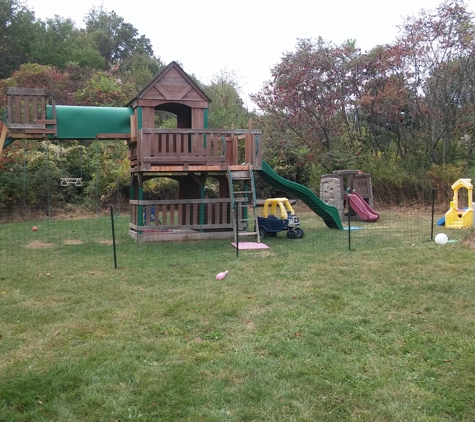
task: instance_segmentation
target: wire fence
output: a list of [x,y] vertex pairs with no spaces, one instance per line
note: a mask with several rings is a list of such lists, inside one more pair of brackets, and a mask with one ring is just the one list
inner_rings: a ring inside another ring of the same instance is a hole
[[[30,270],[46,274],[58,268],[91,271],[95,268],[111,268],[131,266],[142,260],[142,251],[154,250],[163,256],[166,242],[136,243],[129,232],[129,216],[126,209],[118,213],[106,208],[97,213],[79,212],[75,209],[67,210],[33,209],[26,206],[0,208],[0,262],[3,274]],[[343,230],[329,229],[321,218],[311,211],[303,204],[298,202],[295,206],[304,235],[302,239],[289,238],[285,231],[260,240],[271,249],[283,246],[290,248],[303,247],[316,253],[329,252],[358,254],[367,251],[377,251],[384,248],[416,247],[433,240],[438,233],[446,233],[450,241],[462,239],[467,230],[449,230],[442,224],[448,205],[441,204],[422,207],[397,207],[374,209],[378,217],[375,221],[368,221],[353,213],[346,213],[341,222]],[[215,248],[217,243],[228,248],[230,257],[234,257],[236,251],[231,245],[233,238],[232,231],[228,239],[191,241],[181,241],[181,245],[189,245],[200,249]],[[140,265],[154,267],[154,261],[145,259]],[[243,251],[239,256],[252,252]]]

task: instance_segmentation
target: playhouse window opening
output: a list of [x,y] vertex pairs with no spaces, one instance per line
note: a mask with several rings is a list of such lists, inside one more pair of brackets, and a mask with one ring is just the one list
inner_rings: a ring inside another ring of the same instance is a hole
[[159,110],[155,110],[155,119],[154,117],[155,128],[166,129],[176,129],[177,127],[177,115],[173,113],[167,111]]
[[468,200],[468,190],[465,188],[460,188],[458,191],[458,209],[462,209],[467,208],[469,207]]

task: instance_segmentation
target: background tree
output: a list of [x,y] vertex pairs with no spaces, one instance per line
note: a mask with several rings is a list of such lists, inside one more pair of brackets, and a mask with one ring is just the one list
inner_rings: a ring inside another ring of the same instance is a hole
[[0,78],[6,78],[23,63],[27,62],[30,58],[32,37],[34,33],[34,26],[35,20],[34,13],[27,8],[21,0],[0,0]]
[[145,54],[149,56],[153,56],[153,51],[150,40],[143,35],[139,35],[138,30],[132,25],[125,22],[123,18],[119,16],[113,11],[110,12],[101,6],[100,8],[93,7],[88,13],[85,18],[86,30],[93,38],[97,49],[105,61],[107,66],[116,65],[129,59],[136,54]]
[[105,69],[105,60],[101,55],[97,49],[92,36],[83,30],[79,30],[71,19],[56,16],[45,21],[37,21],[35,25],[35,36],[33,37],[31,59],[37,63],[54,66],[59,69],[64,69],[68,63],[75,63],[82,67],[89,67],[97,69]]
[[230,70],[224,69],[219,73],[214,75],[209,85],[203,85],[203,90],[210,99],[211,103],[209,109],[209,127],[214,128],[230,128],[233,126],[236,128],[247,128],[249,119],[252,115],[245,107],[240,95],[241,88],[236,73]]
[[346,43],[339,48],[332,43],[319,38],[314,42],[309,39],[298,40],[296,52],[289,52],[284,55],[282,62],[274,67],[271,72],[273,79],[262,91],[253,97],[257,105],[263,110],[270,123],[276,130],[273,131],[273,142],[278,142],[281,149],[283,143],[290,143],[293,149],[300,150],[306,155],[305,159],[311,162],[320,161],[329,171],[334,163],[323,163],[322,157],[328,158],[332,154],[344,151],[337,146],[346,123],[348,107],[346,101],[351,96],[349,92],[350,86],[345,78],[348,65],[356,52],[354,45]]
[[473,21],[473,15],[462,0],[447,0],[434,11],[422,11],[419,16],[407,18],[401,28],[398,44],[405,52],[408,82],[414,98],[412,114],[420,123],[420,130],[418,134],[425,143],[428,155],[432,163],[447,164],[453,145],[453,131],[458,124],[466,84],[474,67],[475,54],[475,29]]

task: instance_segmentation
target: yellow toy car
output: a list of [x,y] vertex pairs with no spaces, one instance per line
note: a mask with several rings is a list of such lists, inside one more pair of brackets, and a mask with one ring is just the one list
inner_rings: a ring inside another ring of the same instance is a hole
[[278,232],[286,230],[288,238],[302,238],[304,235],[304,231],[299,227],[300,225],[299,219],[296,215],[288,199],[286,198],[270,198],[265,200],[262,212],[262,217],[257,217],[259,234],[260,238],[263,238],[267,236],[272,237],[276,236]]

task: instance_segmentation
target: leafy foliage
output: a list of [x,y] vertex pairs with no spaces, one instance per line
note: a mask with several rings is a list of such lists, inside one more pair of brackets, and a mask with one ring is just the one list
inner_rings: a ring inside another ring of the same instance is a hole
[[[446,0],[435,11],[421,11],[419,16],[407,18],[401,26],[399,36],[392,45],[378,46],[366,53],[362,53],[351,39],[338,46],[321,38],[299,40],[294,51],[288,52],[272,70],[272,80],[253,98],[263,111],[262,124],[265,129],[266,144],[269,157],[284,157],[290,150],[299,155],[298,163],[307,162],[330,171],[351,166],[367,170],[394,167],[394,173],[408,174],[413,181],[420,177],[434,165],[456,164],[462,172],[472,165],[474,147],[473,136],[475,116],[474,102],[475,58],[475,19],[462,0]],[[376,189],[385,187],[375,184]]]
[[244,128],[248,126],[248,121],[252,116],[246,109],[240,96],[240,87],[236,73],[229,70],[223,70],[218,74],[214,75],[213,79],[209,85],[203,87],[203,89],[211,101],[209,112],[209,127],[214,128]]
[[31,60],[37,63],[54,66],[59,69],[63,69],[70,63],[76,63],[82,67],[90,67],[96,69],[105,69],[105,60],[96,48],[92,35],[84,31],[79,30],[71,19],[55,16],[54,18],[36,22],[35,31],[35,35],[33,38],[32,55]]
[[0,5],[0,78],[6,78],[21,64],[29,60],[31,52],[31,36],[34,32],[34,13],[27,8],[21,0],[1,0]]
[[123,18],[119,16],[113,11],[109,12],[102,6],[98,8],[94,7],[90,10],[85,19],[86,31],[91,34],[98,50],[108,66],[113,65],[126,60],[137,54],[146,54],[152,57],[153,51],[150,40],[143,35],[139,36],[138,31],[133,25],[125,22]]

